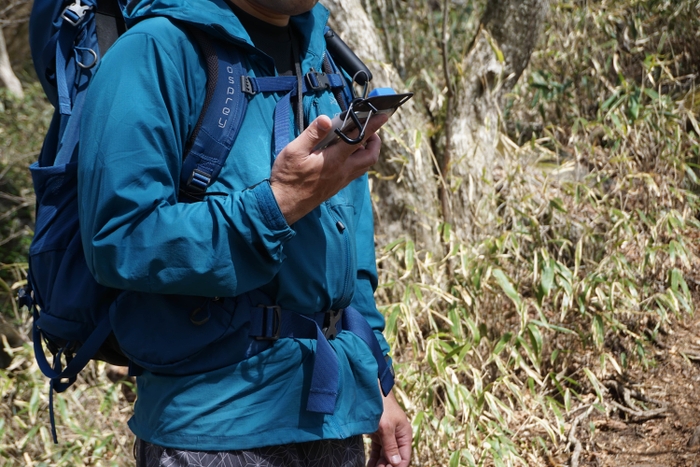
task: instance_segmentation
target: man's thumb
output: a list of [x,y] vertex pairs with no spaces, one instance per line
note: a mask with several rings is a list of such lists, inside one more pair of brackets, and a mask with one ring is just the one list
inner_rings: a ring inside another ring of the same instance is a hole
[[388,432],[384,437],[382,445],[383,447],[385,458],[390,462],[393,467],[397,467],[401,463],[402,459],[399,453],[398,446],[393,432],[389,436]]
[[298,138],[298,142],[303,145],[308,152],[312,152],[313,148],[326,137],[331,130],[332,127],[331,120],[328,116],[322,115],[314,120],[304,131]]

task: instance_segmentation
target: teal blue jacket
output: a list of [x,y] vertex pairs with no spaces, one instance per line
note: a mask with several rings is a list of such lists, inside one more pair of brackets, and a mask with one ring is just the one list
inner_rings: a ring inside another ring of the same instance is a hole
[[[267,181],[274,160],[273,111],[282,94],[257,94],[250,99],[240,132],[222,172],[203,201],[186,203],[178,200],[181,160],[185,143],[196,124],[204,100],[206,73],[199,51],[182,28],[183,23],[193,24],[240,48],[246,54],[250,76],[274,76],[273,60],[255,48],[237,18],[223,0],[143,0],[129,7],[130,28],[103,59],[88,89],[82,118],[79,163],[79,194],[81,229],[87,262],[95,278],[102,284],[125,290],[110,312],[114,331],[126,354],[164,367],[194,358],[204,362],[223,342],[191,332],[164,332],[164,324],[188,319],[199,302],[217,297],[238,297],[257,288],[283,307],[306,315],[352,305],[367,318],[386,355],[390,349],[382,335],[384,322],[372,296],[377,285],[371,200],[366,176],[359,178],[292,226],[286,224]],[[193,450],[227,450],[349,436],[376,431],[383,404],[377,381],[377,366],[367,345],[352,333],[342,332],[331,343],[341,364],[340,391],[333,416],[305,411],[315,340],[282,338],[266,351],[239,362],[183,375],[146,371],[138,379],[138,398],[130,425],[136,436],[158,445]],[[329,12],[318,4],[312,11],[291,19],[301,36],[302,71],[320,70],[325,48],[323,32]],[[340,110],[330,92],[304,96],[303,103],[306,125],[321,114],[334,115]],[[144,351],[155,342],[167,357]]]

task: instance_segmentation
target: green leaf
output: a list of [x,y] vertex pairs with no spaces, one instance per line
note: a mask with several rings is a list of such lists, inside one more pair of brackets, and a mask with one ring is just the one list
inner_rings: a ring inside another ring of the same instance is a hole
[[629,96],[629,113],[633,120],[637,120],[639,116],[639,111],[640,107],[639,98],[638,92],[635,93]]
[[603,399],[603,391],[598,378],[594,375],[590,369],[584,367],[583,370],[592,386],[593,386],[599,400],[602,401]]
[[540,281],[542,291],[545,296],[548,296],[552,288],[554,280],[554,269],[553,264],[554,260],[550,259],[550,260],[544,262],[544,270],[542,271],[541,282]]
[[683,279],[681,271],[676,268],[675,268],[670,271],[671,283],[671,287],[673,291],[678,292],[680,285],[681,282],[685,282]]
[[442,226],[442,233],[443,241],[447,244],[450,240],[451,228],[451,224],[449,223],[443,223]]
[[551,207],[563,213],[567,213],[567,210],[562,199],[558,197],[554,197],[556,198],[551,199],[549,203]]
[[501,338],[494,348],[493,352],[491,352],[495,355],[499,355],[508,344],[512,338],[512,334],[510,333],[505,333]]
[[468,317],[464,319],[467,326],[472,337],[472,342],[475,346],[479,344],[481,340],[481,334],[478,325],[472,318]]
[[449,467],[460,467],[461,451],[456,451],[451,454],[449,463]]
[[504,63],[505,61],[504,55],[502,51],[497,44],[489,34],[487,37],[490,45],[493,51],[496,55],[497,59],[500,63]]
[[536,325],[532,323],[528,325],[528,331],[531,343],[536,355],[538,363],[540,361],[543,344],[543,339],[541,333]]
[[500,287],[505,293],[515,304],[519,308],[521,305],[521,298],[520,296],[504,272],[500,269],[495,269],[491,272],[497,281]]
[[414,265],[415,245],[413,241],[407,239],[405,250],[405,263],[407,272],[412,270]]
[[416,149],[420,148],[422,141],[422,133],[420,130],[416,130],[415,139],[415,147]]
[[405,242],[406,240],[402,238],[390,242],[388,245],[387,244],[384,248],[384,252],[388,252],[392,250],[397,246]]
[[615,102],[618,98],[618,92],[614,92],[606,101],[605,100],[601,107],[601,110],[605,111],[612,106],[613,102]]
[[594,318],[593,323],[593,332],[595,343],[598,348],[602,348],[604,341],[604,325],[603,320],[601,315],[597,314]]
[[645,94],[649,97],[654,100],[658,100],[659,96],[659,94],[655,91],[654,90],[649,88],[645,88],[644,91]]

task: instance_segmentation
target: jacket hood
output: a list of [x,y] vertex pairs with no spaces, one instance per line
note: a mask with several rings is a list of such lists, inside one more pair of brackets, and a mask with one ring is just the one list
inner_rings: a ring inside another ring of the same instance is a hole
[[[194,26],[223,39],[244,42],[252,46],[252,42],[248,34],[225,0],[131,0],[126,7],[125,16],[126,23],[129,27],[146,18],[154,16],[161,16]],[[325,26],[329,16],[328,9],[317,3],[310,11],[291,18],[291,22],[302,37],[302,50],[309,49],[315,55],[322,56],[325,43],[323,36],[323,28],[318,25]],[[317,50],[316,44],[322,49]]]

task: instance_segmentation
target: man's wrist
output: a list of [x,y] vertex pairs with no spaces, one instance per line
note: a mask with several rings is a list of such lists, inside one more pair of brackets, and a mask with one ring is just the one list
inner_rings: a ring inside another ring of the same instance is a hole
[[304,216],[299,214],[299,203],[295,200],[293,198],[289,192],[283,188],[280,184],[270,181],[270,185],[273,195],[282,214],[287,222],[288,225],[291,225],[302,217]]

